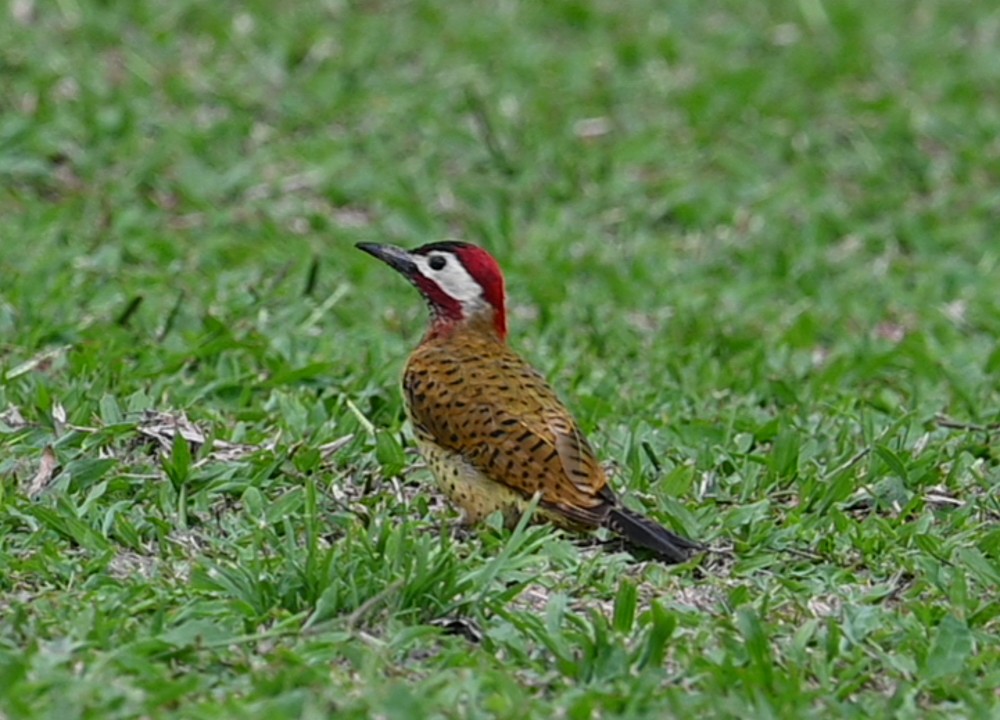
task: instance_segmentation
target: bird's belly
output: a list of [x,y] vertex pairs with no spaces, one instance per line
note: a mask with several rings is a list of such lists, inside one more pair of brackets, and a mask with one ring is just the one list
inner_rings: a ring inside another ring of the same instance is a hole
[[508,527],[514,526],[529,504],[529,499],[522,494],[491,479],[478,470],[459,454],[446,449],[427,439],[417,437],[417,448],[427,463],[439,487],[452,504],[462,511],[462,524],[472,525],[479,522],[495,511],[501,512]]

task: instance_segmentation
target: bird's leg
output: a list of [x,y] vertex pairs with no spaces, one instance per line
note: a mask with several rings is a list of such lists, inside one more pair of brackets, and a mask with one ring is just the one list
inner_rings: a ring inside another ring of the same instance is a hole
[[472,529],[475,524],[475,519],[470,517],[465,509],[459,509],[459,514],[457,518],[444,520],[442,524],[442,530],[447,529],[452,537],[463,542],[469,540],[474,534]]

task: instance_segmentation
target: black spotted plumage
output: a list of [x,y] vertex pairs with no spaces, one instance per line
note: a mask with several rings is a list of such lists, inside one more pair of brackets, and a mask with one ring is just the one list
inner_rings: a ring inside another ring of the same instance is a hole
[[[669,562],[682,562],[700,545],[671,532],[646,517],[623,506],[608,485],[605,473],[580,427],[542,376],[505,344],[504,306],[482,302],[469,292],[460,318],[433,312],[431,328],[408,362],[402,379],[406,405],[419,447],[443,492],[462,510],[466,522],[474,523],[499,510],[512,525],[537,494],[539,516],[563,527],[579,530],[606,527]],[[435,251],[453,253],[458,261],[481,272],[500,272],[493,259],[480,248],[464,243],[434,243],[409,253],[390,246],[363,246],[365,250],[381,258],[403,273],[419,272],[419,261],[407,258]],[[502,288],[502,276],[483,279],[484,285]]]

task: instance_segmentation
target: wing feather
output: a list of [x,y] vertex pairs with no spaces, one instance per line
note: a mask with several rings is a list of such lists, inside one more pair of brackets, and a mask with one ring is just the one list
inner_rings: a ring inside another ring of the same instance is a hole
[[417,431],[447,449],[461,454],[488,477],[529,497],[540,491],[542,504],[584,525],[598,525],[607,514],[606,477],[594,452],[573,418],[541,376],[506,347],[499,358],[487,359],[478,354],[464,359],[413,356],[403,380],[412,422]]

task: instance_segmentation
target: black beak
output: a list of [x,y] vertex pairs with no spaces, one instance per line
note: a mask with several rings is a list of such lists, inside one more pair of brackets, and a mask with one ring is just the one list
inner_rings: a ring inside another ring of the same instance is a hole
[[357,243],[356,247],[365,252],[384,262],[405,276],[411,278],[418,272],[416,263],[413,261],[410,253],[393,245],[370,243]]

